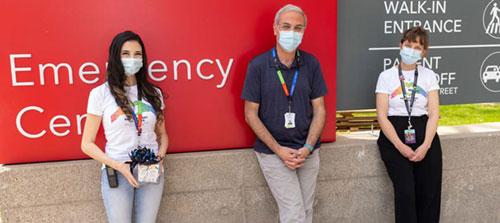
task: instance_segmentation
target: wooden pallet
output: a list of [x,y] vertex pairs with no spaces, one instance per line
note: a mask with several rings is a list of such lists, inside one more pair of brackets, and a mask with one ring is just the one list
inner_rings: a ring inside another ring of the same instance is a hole
[[374,110],[351,110],[347,111],[341,111],[337,112],[337,120],[336,122],[337,130],[351,131],[368,130],[379,129],[380,127],[378,123],[376,115],[372,114],[376,111]]

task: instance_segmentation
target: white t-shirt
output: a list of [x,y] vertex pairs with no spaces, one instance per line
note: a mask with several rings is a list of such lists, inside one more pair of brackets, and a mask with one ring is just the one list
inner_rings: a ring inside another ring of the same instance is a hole
[[[376,93],[381,93],[388,94],[389,96],[388,116],[409,116],[403,99],[403,95],[398,72],[398,67],[395,66],[380,73],[377,83],[376,89]],[[438,90],[439,86],[437,76],[433,71],[422,66],[418,66],[418,70],[417,91],[415,95],[415,100],[411,116],[419,116],[428,114],[427,103],[428,105],[428,93],[434,90]],[[409,106],[410,103],[414,80],[414,70],[409,71],[403,71],[404,80]]]
[[[124,162],[130,160],[128,155],[130,151],[138,147],[139,137],[133,120],[128,120],[122,109],[118,107],[110,91],[108,83],[107,82],[91,90],[89,97],[87,109],[87,113],[101,116],[106,140],[105,153],[111,158],[120,162]],[[155,132],[156,116],[152,105],[143,98],[141,101],[143,102],[143,117],[142,132],[140,138],[140,145],[151,149],[157,154],[158,148],[157,137]],[[137,85],[132,86],[125,86],[126,93],[129,100],[136,104],[138,103],[137,89]],[[134,105],[134,112],[138,113],[138,106]],[[161,107],[162,111],[164,107],[162,96],[161,98],[162,103]]]

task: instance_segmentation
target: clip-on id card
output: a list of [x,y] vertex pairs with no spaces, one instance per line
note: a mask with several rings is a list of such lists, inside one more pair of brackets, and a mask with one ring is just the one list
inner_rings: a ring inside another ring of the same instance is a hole
[[291,128],[295,128],[295,113],[288,112],[284,114],[285,119],[285,123],[284,127],[288,129]]
[[406,129],[405,131],[404,129],[405,143],[406,144],[415,144],[416,142],[416,138],[415,129]]

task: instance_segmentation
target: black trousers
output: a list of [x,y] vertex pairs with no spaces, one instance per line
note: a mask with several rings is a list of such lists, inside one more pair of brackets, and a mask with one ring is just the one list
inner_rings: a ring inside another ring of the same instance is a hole
[[[389,176],[392,181],[394,189],[395,209],[395,223],[430,223],[439,222],[440,215],[441,195],[442,173],[442,154],[440,142],[438,135],[436,133],[431,146],[423,160],[419,162],[413,162],[404,157],[400,153],[381,131],[380,136],[377,142],[380,151],[381,157],[384,162]],[[412,117],[412,125],[416,132],[416,143],[409,146],[414,150],[423,143],[425,136],[425,132],[428,116],[420,116],[418,117]],[[394,127],[400,139],[404,142],[404,131],[408,126],[408,118],[399,116],[389,116],[389,120]]]

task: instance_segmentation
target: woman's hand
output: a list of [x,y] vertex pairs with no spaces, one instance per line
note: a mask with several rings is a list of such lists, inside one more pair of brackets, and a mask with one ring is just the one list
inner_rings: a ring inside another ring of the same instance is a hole
[[400,144],[396,146],[396,147],[401,154],[406,158],[410,160],[414,157],[416,153],[410,147],[403,143]]
[[415,152],[408,146],[402,142],[399,138],[393,125],[388,119],[389,99],[389,95],[384,93],[376,93],[376,100],[377,118],[381,128],[382,132],[388,139],[405,158],[410,159],[415,156]]
[[139,186],[138,182],[136,180],[130,171],[130,164],[124,163],[120,163],[114,168],[122,174],[133,187],[138,188]]
[[128,181],[133,187],[139,187],[137,182],[130,171],[130,165],[116,161],[107,156],[95,143],[96,136],[101,122],[102,120],[102,116],[100,116],[88,113],[86,121],[82,138],[81,147],[82,151],[89,156],[94,159],[102,163],[111,167],[121,173]]
[[162,159],[161,157],[161,159],[158,164],[159,164],[160,171],[160,175],[162,173],[164,173],[164,169],[165,169],[163,162],[164,162],[165,157],[164,155]]
[[415,162],[419,162],[421,161],[425,158],[426,154],[430,147],[423,144],[422,145],[418,147],[415,151],[415,153],[414,157],[413,157],[409,160]]

